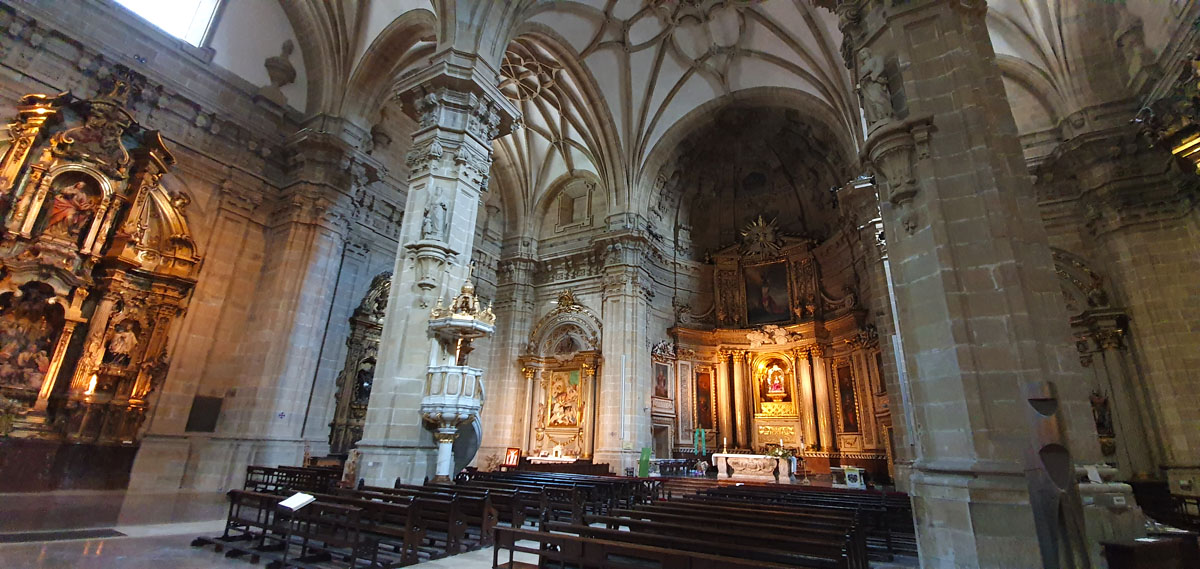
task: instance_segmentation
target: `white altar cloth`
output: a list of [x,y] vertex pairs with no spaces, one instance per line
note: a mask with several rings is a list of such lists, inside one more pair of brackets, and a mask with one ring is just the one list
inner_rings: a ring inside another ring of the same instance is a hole
[[529,457],[529,462],[535,464],[543,464],[552,463],[556,464],[576,462],[578,459],[574,457]]
[[718,478],[727,479],[744,479],[750,481],[776,482],[778,481],[785,482],[789,480],[789,468],[786,459],[778,458],[765,455],[716,453],[712,456],[718,472]]

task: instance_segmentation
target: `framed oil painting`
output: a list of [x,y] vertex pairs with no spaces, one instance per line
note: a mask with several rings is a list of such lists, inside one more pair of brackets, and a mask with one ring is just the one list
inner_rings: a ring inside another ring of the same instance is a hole
[[858,406],[856,398],[855,384],[849,364],[837,366],[836,373],[838,399],[841,423],[843,433],[860,433]]
[[695,373],[696,416],[697,426],[702,429],[711,430],[715,429],[715,393],[712,368],[698,368]]
[[786,260],[759,265],[746,266],[743,271],[746,297],[747,323],[752,325],[790,321],[790,297],[788,288],[787,267]]
[[677,380],[676,409],[676,415],[678,419],[678,427],[677,431],[680,444],[686,445],[691,443],[694,431],[693,420],[692,395],[694,389],[692,385],[692,362],[680,361],[677,365],[676,376]]
[[653,395],[658,398],[667,399],[671,399],[671,369],[669,363],[659,362],[653,362]]

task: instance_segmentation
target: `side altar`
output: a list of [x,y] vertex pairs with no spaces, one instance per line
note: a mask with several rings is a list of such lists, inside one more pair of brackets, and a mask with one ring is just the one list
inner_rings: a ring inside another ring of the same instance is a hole
[[740,479],[752,481],[779,482],[786,483],[790,477],[790,459],[765,455],[714,453],[712,457],[720,479]]

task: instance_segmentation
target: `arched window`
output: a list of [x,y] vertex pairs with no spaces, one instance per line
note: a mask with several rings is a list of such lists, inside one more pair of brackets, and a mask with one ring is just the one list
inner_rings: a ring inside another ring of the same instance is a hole
[[202,46],[214,21],[217,12],[222,0],[116,0],[116,2],[162,30],[197,47]]

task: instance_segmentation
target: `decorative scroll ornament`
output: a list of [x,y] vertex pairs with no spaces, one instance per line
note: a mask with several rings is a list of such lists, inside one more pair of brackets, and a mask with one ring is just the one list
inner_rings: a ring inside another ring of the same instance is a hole
[[53,153],[68,160],[81,159],[96,163],[107,175],[123,179],[126,175],[130,157],[122,140],[124,133],[134,122],[131,114],[122,107],[128,95],[129,85],[122,81],[115,81],[110,92],[88,103],[84,124],[55,135],[51,140]]

